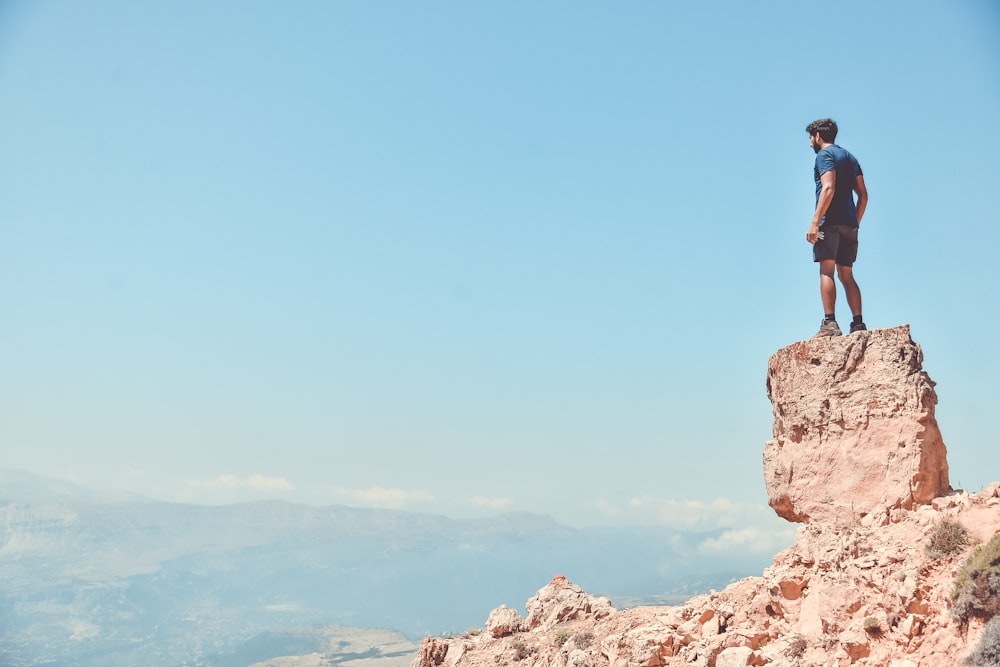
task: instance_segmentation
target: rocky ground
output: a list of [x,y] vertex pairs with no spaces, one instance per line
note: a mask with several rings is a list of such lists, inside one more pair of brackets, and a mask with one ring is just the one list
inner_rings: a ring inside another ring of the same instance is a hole
[[[905,327],[799,342],[774,354],[769,365],[768,390],[774,406],[775,438],[765,446],[764,466],[770,504],[782,518],[801,523],[794,546],[778,554],[761,576],[748,578],[676,606],[615,609],[607,599],[591,596],[559,574],[526,603],[527,616],[505,606],[492,611],[483,631],[456,638],[426,638],[413,667],[479,667],[502,665],[533,667],[642,667],[691,665],[696,667],[797,666],[947,667],[961,665],[978,641],[985,619],[954,620],[951,597],[956,577],[977,542],[988,542],[1000,529],[1000,483],[973,495],[950,489],[945,447],[934,416],[934,384],[922,369],[922,353]],[[928,555],[927,545],[944,520],[960,522],[970,533],[970,541],[947,555]]]

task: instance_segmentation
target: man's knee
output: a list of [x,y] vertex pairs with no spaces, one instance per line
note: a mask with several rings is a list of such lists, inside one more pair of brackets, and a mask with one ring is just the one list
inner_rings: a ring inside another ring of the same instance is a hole
[[839,276],[841,285],[842,285],[847,293],[860,292],[860,287],[852,274],[848,274]]

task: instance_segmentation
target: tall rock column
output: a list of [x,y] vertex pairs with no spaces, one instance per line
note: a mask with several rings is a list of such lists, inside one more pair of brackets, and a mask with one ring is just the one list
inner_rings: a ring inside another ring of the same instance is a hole
[[826,522],[884,512],[887,521],[895,508],[911,509],[914,504],[926,503],[950,490],[946,449],[933,412],[937,401],[933,380],[922,370],[923,354],[911,338],[908,324],[903,326],[798,342],[776,352],[769,361],[767,387],[774,411],[773,439],[765,444],[764,469],[769,503],[779,516],[793,522]]

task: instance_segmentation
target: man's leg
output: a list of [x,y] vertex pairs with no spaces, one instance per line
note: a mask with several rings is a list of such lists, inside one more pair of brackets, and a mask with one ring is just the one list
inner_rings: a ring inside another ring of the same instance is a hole
[[821,297],[824,310],[824,318],[815,337],[840,336],[842,333],[835,319],[836,287],[834,276],[840,239],[839,228],[834,225],[813,244],[813,259],[819,264]]
[[860,289],[856,281],[853,276],[853,270],[852,266],[847,266],[837,265],[837,271],[840,281],[844,287],[846,299],[852,314],[856,317],[862,314],[862,299]]
[[825,315],[835,314],[836,292],[836,285],[834,280],[835,260],[831,259],[823,259],[819,261],[821,297]]

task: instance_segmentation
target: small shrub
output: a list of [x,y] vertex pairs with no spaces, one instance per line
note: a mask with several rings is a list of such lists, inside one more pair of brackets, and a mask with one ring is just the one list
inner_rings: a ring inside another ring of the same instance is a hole
[[977,546],[959,571],[952,590],[951,597],[953,604],[950,615],[963,624],[967,624],[970,618],[992,619],[1000,610],[1000,535],[996,535],[985,545]]
[[573,633],[567,628],[561,628],[556,631],[553,641],[556,645],[561,647],[569,640]]
[[989,621],[984,627],[980,640],[973,652],[965,659],[964,664],[969,667],[994,667],[1000,664],[1000,615]]
[[466,630],[466,637],[474,637],[479,635],[482,633],[482,629],[478,627],[471,627]]
[[534,654],[537,650],[537,648],[533,646],[529,646],[523,642],[520,638],[514,638],[510,644],[514,651],[515,659],[519,661],[524,659]]
[[580,632],[573,635],[572,639],[577,648],[581,650],[585,650],[591,647],[594,640],[594,636],[592,632]]
[[879,620],[873,616],[867,616],[863,622],[863,628],[871,637],[878,637],[882,635],[882,628]]
[[965,526],[958,521],[950,518],[945,517],[940,520],[925,547],[925,552],[928,557],[935,560],[952,556],[962,551],[971,541],[971,536]]
[[786,657],[793,658],[801,657],[805,652],[808,645],[804,637],[799,636],[792,640],[786,652]]

